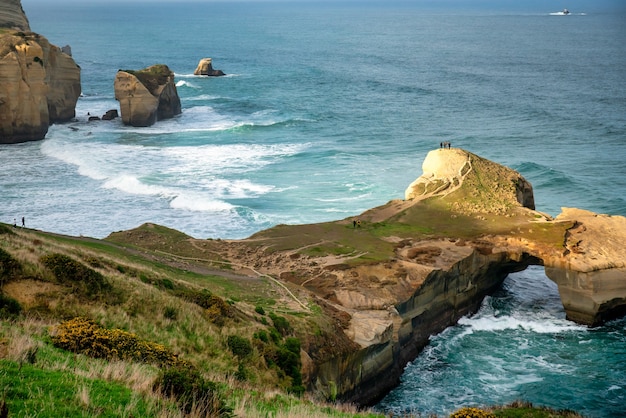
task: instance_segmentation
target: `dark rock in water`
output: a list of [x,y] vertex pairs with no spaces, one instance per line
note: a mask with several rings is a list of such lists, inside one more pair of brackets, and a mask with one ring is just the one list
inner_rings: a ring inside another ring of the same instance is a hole
[[88,119],[88,121],[99,121],[100,119],[100,117],[96,116],[90,116]]
[[110,109],[112,110],[108,110],[102,117],[102,120],[112,120],[118,117],[119,117],[119,115],[117,109]]

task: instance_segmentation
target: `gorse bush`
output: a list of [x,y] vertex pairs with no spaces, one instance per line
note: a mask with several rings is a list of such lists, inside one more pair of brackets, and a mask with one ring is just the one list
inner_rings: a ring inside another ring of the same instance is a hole
[[473,407],[465,407],[450,415],[450,418],[497,418],[493,413],[477,408]]
[[99,294],[112,289],[112,287],[100,273],[65,255],[61,254],[50,254],[42,257],[40,260],[45,267],[49,269],[60,283],[73,286],[81,289],[89,296],[95,296]]
[[161,366],[179,366],[187,364],[162,345],[140,339],[134,334],[118,329],[106,329],[101,327],[93,321],[85,318],[76,318],[64,322],[55,327],[52,334],[52,341],[55,346],[72,352],[86,355],[90,357],[113,360],[118,359],[135,361],[155,364]]
[[234,309],[220,297],[212,294],[209,290],[205,289],[199,290],[184,288],[178,288],[173,291],[174,295],[199,306],[206,310],[210,320],[218,325],[222,325],[225,318],[230,318],[234,317]]

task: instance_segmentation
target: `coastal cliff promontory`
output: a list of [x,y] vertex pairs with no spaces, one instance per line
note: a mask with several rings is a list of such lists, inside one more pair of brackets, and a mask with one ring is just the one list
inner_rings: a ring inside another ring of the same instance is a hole
[[[626,306],[626,260],[622,244],[626,239],[626,217],[599,215],[584,211],[566,210],[555,219],[535,210],[532,186],[517,172],[461,149],[436,149],[428,153],[422,165],[424,173],[406,189],[404,200],[394,200],[353,218],[313,225],[280,225],[239,241],[202,241],[203,257],[226,263],[241,274],[255,273],[272,278],[290,291],[289,309],[309,315],[308,304],[319,306],[335,327],[307,337],[302,347],[303,376],[308,390],[330,399],[336,398],[362,405],[374,403],[396,385],[405,365],[417,356],[430,337],[478,309],[484,297],[498,288],[509,273],[523,270],[530,265],[544,265],[548,276],[557,282],[567,317],[582,324],[595,325],[624,314]],[[124,243],[137,233],[115,233],[109,238]]]
[[136,127],[144,127],[153,125],[156,121],[171,118],[181,113],[181,104],[174,81],[174,73],[165,65],[159,64],[138,71],[128,70],[118,70],[114,83],[115,97],[120,103],[121,116],[124,124]]
[[[69,237],[58,238],[22,228],[5,226],[2,242],[4,274],[2,292],[26,307],[56,319],[80,315],[151,335],[163,329],[160,340],[190,341],[183,356],[207,367],[218,367],[231,377],[249,368],[256,377],[300,393],[305,389],[318,398],[367,405],[376,402],[398,383],[405,366],[428,344],[429,338],[479,309],[484,298],[500,287],[507,275],[534,265],[544,265],[547,276],[556,282],[568,319],[592,326],[626,313],[626,260],[622,244],[626,239],[626,217],[602,215],[578,209],[565,209],[555,219],[535,210],[531,186],[519,173],[461,149],[441,149],[430,151],[422,164],[423,175],[407,188],[404,199],[394,200],[352,218],[310,225],[279,225],[242,240],[199,239],[153,224],[114,233],[96,245],[91,238],[75,238],[76,248],[68,247]],[[62,266],[69,262],[67,256],[83,266],[80,277],[110,283],[105,293],[86,294],[84,301],[73,294],[80,285],[50,278],[44,264],[52,257]],[[250,345],[235,364],[237,350],[248,345],[230,334],[245,335]],[[184,320],[176,321],[177,306],[184,307]],[[99,272],[90,274],[87,265]]]
[[19,1],[9,1],[0,6],[0,143],[16,143],[44,139],[50,124],[67,121],[75,117],[75,106],[81,92],[80,69],[71,57],[41,35],[31,32]]

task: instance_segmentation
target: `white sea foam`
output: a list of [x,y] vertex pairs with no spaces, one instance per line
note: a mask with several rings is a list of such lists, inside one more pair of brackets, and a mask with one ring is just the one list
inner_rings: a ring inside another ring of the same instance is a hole
[[195,84],[191,82],[183,80],[179,80],[181,81],[176,82],[176,87],[188,87],[196,89],[197,89],[200,87]]
[[171,198],[175,196],[176,192],[165,187],[143,183],[135,176],[125,174],[109,179],[103,183],[103,187],[109,189],[114,188],[127,193],[141,195],[152,195],[161,196],[167,198]]
[[315,198],[314,200],[316,201],[328,203],[339,202],[346,202],[362,200],[363,199],[371,196],[373,194],[369,193],[365,193],[367,194],[363,194],[355,196],[348,196],[336,198]]
[[218,99],[220,96],[213,95],[207,94],[203,94],[199,95],[190,97],[181,97],[181,101],[205,101]]
[[255,144],[234,144],[230,145],[206,145],[194,147],[176,147],[166,148],[161,151],[171,158],[176,160],[177,164],[173,164],[169,171],[174,172],[181,170],[193,172],[205,172],[220,173],[226,169],[238,172],[250,171],[270,164],[278,159],[296,154],[306,147],[300,144],[261,145]]
[[196,193],[186,195],[180,195],[171,200],[170,207],[177,209],[204,212],[221,212],[233,210],[233,205],[219,200],[209,198]]
[[464,331],[465,334],[482,331],[485,332],[493,332],[507,330],[522,330],[531,331],[544,334],[558,333],[577,330],[584,330],[585,328],[572,322],[555,318],[546,318],[540,315],[533,316],[529,312],[519,318],[514,316],[501,316],[497,317],[489,315],[472,317],[464,317],[459,320],[459,324],[467,327]]

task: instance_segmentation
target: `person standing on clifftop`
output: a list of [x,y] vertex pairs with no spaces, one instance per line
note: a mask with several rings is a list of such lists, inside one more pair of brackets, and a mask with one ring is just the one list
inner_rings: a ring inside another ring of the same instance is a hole
[[22,227],[25,227],[25,217],[22,217],[21,221],[22,219]]

